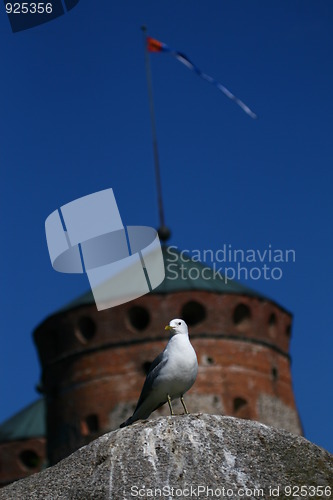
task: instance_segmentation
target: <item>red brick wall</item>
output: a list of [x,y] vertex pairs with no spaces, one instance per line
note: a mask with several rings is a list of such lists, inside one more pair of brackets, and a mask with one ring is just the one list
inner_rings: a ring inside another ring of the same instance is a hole
[[[43,381],[48,403],[48,416],[47,420],[49,456],[52,464],[105,431],[116,427],[131,414],[140,392],[145,377],[144,368],[165,347],[168,337],[163,327],[174,317],[183,317],[189,323],[190,336],[197,353],[199,362],[198,378],[188,397],[194,398],[191,404],[191,411],[202,411],[201,406],[212,413],[222,411],[226,414],[268,422],[266,413],[276,414],[275,408],[279,409],[279,420],[277,424],[290,430],[301,431],[293,395],[288,354],[290,335],[291,316],[275,304],[253,297],[217,294],[208,292],[193,291],[161,295],[149,295],[115,308],[97,312],[95,305],[84,306],[49,318],[34,333],[43,369]],[[203,307],[192,305],[184,316],[184,306],[192,301],[200,303]],[[132,316],[134,307],[145,308]],[[207,402],[207,395],[212,396],[211,403]]]
[[46,458],[46,447],[44,438],[36,438],[32,439],[22,440],[0,443],[0,485],[1,487],[14,481],[28,476],[35,472],[39,472],[45,464]]

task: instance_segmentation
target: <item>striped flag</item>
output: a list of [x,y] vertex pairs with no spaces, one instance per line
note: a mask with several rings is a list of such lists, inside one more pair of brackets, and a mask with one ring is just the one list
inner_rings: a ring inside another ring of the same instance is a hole
[[228,98],[234,101],[244,112],[248,114],[251,118],[256,119],[257,115],[242,101],[229,91],[226,87],[216,80],[210,76],[204,73],[182,53],[171,48],[166,44],[155,39],[147,36],[147,50],[150,52],[169,52],[175,57],[189,69],[193,71],[199,76],[208,82],[212,84],[225,94]]

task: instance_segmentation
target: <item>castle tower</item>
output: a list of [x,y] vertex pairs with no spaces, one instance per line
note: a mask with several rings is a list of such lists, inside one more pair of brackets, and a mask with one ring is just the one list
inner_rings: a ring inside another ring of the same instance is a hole
[[46,466],[46,448],[45,415],[44,400],[40,399],[26,407],[16,414],[0,425],[0,488],[12,482],[23,478],[40,471]]
[[[114,429],[131,414],[135,406],[146,374],[151,362],[165,346],[168,339],[163,327],[174,317],[182,317],[189,326],[191,341],[198,355],[199,369],[197,381],[185,398],[190,412],[204,412],[231,415],[255,420],[299,434],[302,432],[293,394],[290,367],[289,346],[292,319],[291,314],[275,303],[235,282],[225,283],[223,279],[213,278],[213,271],[200,263],[185,259],[173,248],[164,247],[166,279],[154,292],[117,307],[98,312],[90,292],[67,308],[48,318],[35,330],[34,335],[42,368],[42,387],[46,399],[48,456],[51,465],[104,432]],[[168,408],[164,407],[152,415],[168,414]]]

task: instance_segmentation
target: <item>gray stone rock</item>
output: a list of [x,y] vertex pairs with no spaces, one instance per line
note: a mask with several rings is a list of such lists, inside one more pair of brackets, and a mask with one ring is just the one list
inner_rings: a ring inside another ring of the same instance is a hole
[[108,433],[77,451],[51,468],[10,485],[0,491],[0,500],[56,500],[60,499],[81,500],[129,499],[218,498],[232,499],[309,498],[329,498],[329,488],[333,482],[333,456],[302,437],[252,421],[202,414],[161,418],[155,420],[139,422],[131,426]]

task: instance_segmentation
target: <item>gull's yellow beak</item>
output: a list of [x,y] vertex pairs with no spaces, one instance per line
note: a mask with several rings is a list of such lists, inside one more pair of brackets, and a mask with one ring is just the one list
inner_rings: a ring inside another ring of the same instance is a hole
[[172,326],[168,325],[166,325],[165,328],[165,330],[169,330],[173,331],[174,329]]

